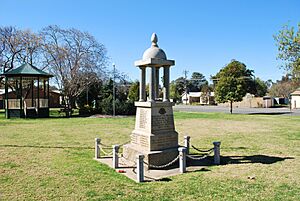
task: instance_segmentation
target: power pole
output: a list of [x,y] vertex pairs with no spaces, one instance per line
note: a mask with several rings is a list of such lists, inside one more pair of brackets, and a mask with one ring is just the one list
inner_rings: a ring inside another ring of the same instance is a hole
[[115,65],[113,62],[112,66],[113,64],[113,116],[115,116]]
[[89,103],[88,101],[89,97],[88,95],[89,91],[89,87],[87,85],[86,94],[86,104],[88,107]]
[[184,79],[185,93],[185,100],[187,106],[187,75],[188,71],[186,70],[183,71],[184,75]]

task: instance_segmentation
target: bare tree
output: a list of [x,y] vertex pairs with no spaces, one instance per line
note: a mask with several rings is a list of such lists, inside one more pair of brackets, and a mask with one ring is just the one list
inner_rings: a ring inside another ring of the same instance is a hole
[[27,63],[34,66],[44,69],[47,67],[47,63],[44,62],[44,59],[42,53],[42,39],[40,35],[34,33],[29,30],[23,30],[25,31],[20,31],[19,35],[21,44],[23,47],[22,51],[18,55],[18,61],[21,63]]
[[[107,60],[105,47],[101,44],[92,36],[88,33],[75,29],[63,29],[57,26],[49,26],[45,28],[37,34],[29,30],[20,30],[14,27],[8,26],[10,27],[0,27],[0,72],[6,72],[24,63],[28,63],[39,68],[49,70],[54,76],[57,86],[61,91],[67,100],[67,104],[73,106],[77,97],[92,84],[109,77],[109,73],[106,68]],[[115,71],[115,76],[121,80],[124,76]]]
[[[8,71],[25,63],[28,63],[35,66],[42,68],[44,68],[41,55],[41,39],[38,35],[34,33],[29,30],[20,30],[14,27],[9,26],[7,27],[0,27],[0,74]],[[3,77],[0,77],[0,85],[3,84]]]
[[280,97],[289,98],[290,94],[291,93],[299,86],[299,82],[296,80],[291,78],[293,77],[288,74],[286,76],[282,76],[281,80],[277,80],[277,82],[272,84],[272,85],[269,90],[269,95],[275,97]]
[[20,53],[24,48],[22,44],[21,45],[20,35],[20,31],[18,30],[14,27],[0,27],[0,40],[1,46],[0,53],[1,57],[0,58],[0,63],[1,69],[4,73],[5,72],[13,68],[16,63],[18,62],[17,58]]
[[69,29],[63,29],[57,26],[48,26],[39,33],[43,40],[43,51],[44,57],[50,72],[54,75],[57,85],[63,94],[67,99],[67,103],[69,103],[70,107],[74,106],[76,98],[90,85],[94,83],[99,79],[106,77],[107,72],[106,65],[107,63],[106,50],[104,46],[95,40],[93,36],[88,33],[73,28]]
[[10,27],[0,27],[0,63],[1,71],[5,72],[10,70],[26,62],[32,65],[42,67],[44,66],[39,65],[42,63],[41,58],[41,37],[34,33],[29,30],[19,30],[14,27],[8,26]]

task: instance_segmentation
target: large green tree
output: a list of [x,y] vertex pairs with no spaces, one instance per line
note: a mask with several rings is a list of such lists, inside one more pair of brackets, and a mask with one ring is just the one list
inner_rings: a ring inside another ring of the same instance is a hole
[[295,32],[295,28],[293,26],[285,25],[274,37],[279,52],[278,54],[278,58],[285,61],[284,68],[285,66],[285,70],[293,75],[293,78],[299,80],[300,78],[300,23],[298,24],[298,28]]
[[181,100],[181,95],[184,93],[185,89],[186,81],[185,83],[185,79],[184,77],[180,77],[175,80],[173,80],[170,84],[170,98],[173,99],[174,102],[177,102]]
[[202,91],[201,90],[203,85],[207,85],[208,83],[203,74],[198,72],[193,72],[191,77],[192,78],[188,80],[188,85],[189,91],[196,92]]
[[128,96],[129,100],[134,101],[138,101],[139,99],[139,82],[137,79],[136,81],[132,83],[129,89]]
[[268,87],[266,83],[267,82],[265,82],[259,78],[256,78],[255,81],[255,88],[256,92],[255,95],[256,96],[260,97],[265,96],[268,91]]
[[208,86],[208,82],[203,74],[198,72],[193,72],[190,79],[184,77],[180,77],[170,83],[170,97],[176,102],[181,101],[181,97],[182,95],[185,91],[190,92],[198,92],[203,90],[201,89],[205,86],[206,87]]
[[230,113],[232,113],[232,106],[233,102],[238,101],[242,101],[243,97],[246,95],[248,86],[246,81],[250,79],[253,71],[246,68],[246,65],[238,61],[234,60],[232,60],[229,64],[220,70],[213,78],[216,84],[215,89],[215,97],[217,101],[217,102],[222,103],[229,102],[230,104]]

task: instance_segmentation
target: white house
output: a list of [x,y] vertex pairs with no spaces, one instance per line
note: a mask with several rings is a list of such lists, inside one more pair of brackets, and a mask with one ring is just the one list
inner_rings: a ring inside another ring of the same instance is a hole
[[291,107],[292,109],[296,109],[300,108],[300,88],[297,89],[297,90],[291,93]]
[[210,92],[207,94],[202,93],[204,92],[190,92],[186,94],[185,92],[184,92],[181,97],[182,97],[182,102],[185,104],[193,104],[193,103],[197,104],[206,105],[210,105],[215,104],[214,97],[214,92]]

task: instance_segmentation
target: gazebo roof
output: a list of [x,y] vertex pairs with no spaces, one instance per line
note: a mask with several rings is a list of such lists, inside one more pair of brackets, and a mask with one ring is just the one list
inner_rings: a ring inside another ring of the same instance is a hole
[[23,75],[24,76],[44,77],[52,77],[54,76],[33,66],[29,64],[25,63],[19,67],[15,69],[14,69],[2,74],[2,76],[12,77],[17,76]]

